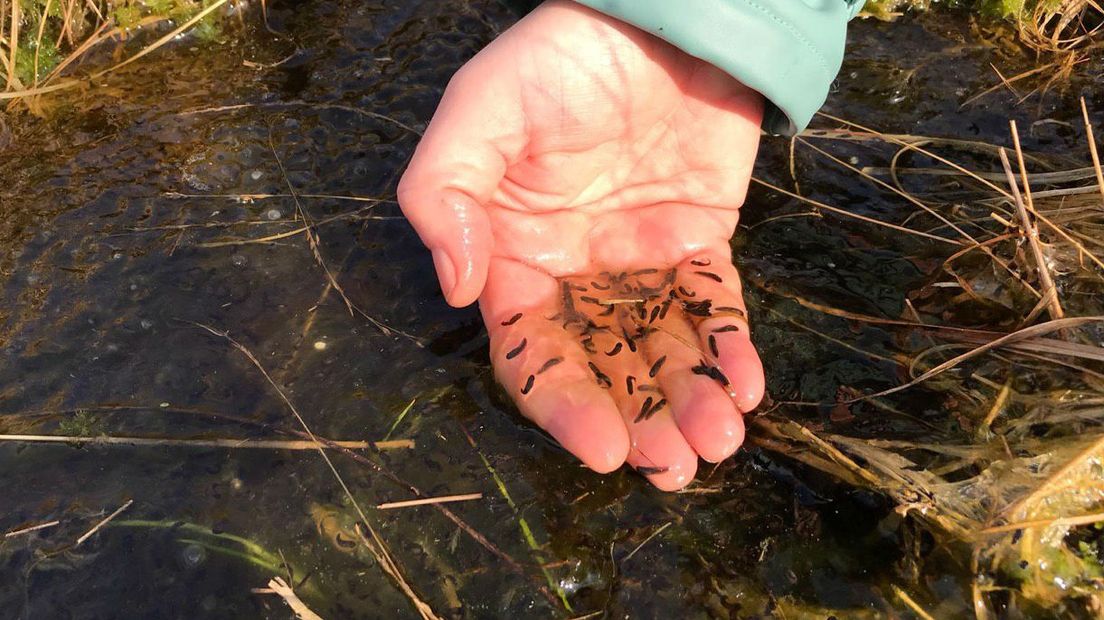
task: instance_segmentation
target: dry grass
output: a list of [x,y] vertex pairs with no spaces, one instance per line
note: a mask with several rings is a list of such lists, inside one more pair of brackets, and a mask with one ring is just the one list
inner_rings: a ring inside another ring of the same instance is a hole
[[[201,38],[212,39],[218,37],[218,22],[214,13],[226,10],[229,0],[0,0],[0,100],[9,100],[8,110],[21,105],[32,112],[42,114],[41,95],[84,86],[95,79],[129,64],[156,50],[184,32],[192,32]],[[113,64],[82,77],[76,69],[88,55],[112,43],[116,45],[112,58]],[[142,31],[165,33],[161,37],[128,54],[124,43]]]
[[[940,237],[959,246],[909,299],[905,316],[894,319],[867,316],[772,290],[806,307],[854,322],[876,324],[901,331],[901,342],[925,343],[902,361],[909,378],[896,387],[870,395],[845,389],[835,403],[793,403],[789,406],[823,405],[845,410],[860,404],[900,415],[883,397],[922,385],[943,404],[949,422],[928,442],[860,438],[800,425],[772,412],[755,418],[752,440],[855,486],[878,490],[896,501],[899,512],[925,525],[943,545],[961,550],[975,576],[974,609],[980,619],[1012,611],[1079,609],[1098,615],[1104,608],[1103,540],[1094,526],[1104,521],[1104,357],[1099,341],[1104,329],[1104,177],[1094,148],[1085,147],[1083,167],[1022,151],[1014,125],[1010,127],[1011,158],[1003,146],[919,136],[886,135],[835,117],[824,116],[837,127],[808,131],[795,144],[895,194],[915,209],[901,221],[878,224]],[[887,166],[857,169],[830,153],[839,141],[858,142],[887,152]]]

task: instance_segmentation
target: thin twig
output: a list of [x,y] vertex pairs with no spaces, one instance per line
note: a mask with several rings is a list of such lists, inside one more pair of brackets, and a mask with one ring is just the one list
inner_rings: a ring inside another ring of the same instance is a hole
[[405,508],[425,505],[477,500],[483,497],[483,493],[468,494],[432,497],[378,504],[377,509],[383,510]]
[[983,534],[994,534],[1007,532],[1030,528],[1059,526],[1060,527],[1094,524],[1104,521],[1104,513],[1094,513],[1075,517],[1063,517],[1051,519],[1044,519],[1024,521],[986,528],[980,531]]
[[[1003,148],[999,150],[999,155],[1006,174],[1015,204],[1029,245],[1032,251],[1042,288],[1043,298],[1048,300],[1048,308],[1052,319],[1057,320],[1064,318],[1064,314],[1058,296],[1056,287],[1050,273],[1045,256],[1040,244],[1038,232],[1026,207],[1007,156],[1007,152]],[[1014,140],[1019,151],[1019,141],[1013,120],[1012,124]],[[1018,157],[1022,168],[1023,162],[1022,154]],[[1023,172],[1026,180],[1026,171]]]
[[334,446],[352,449],[365,449],[374,448],[380,450],[414,448],[414,441],[409,439],[375,442],[330,440],[327,444],[303,440],[231,439],[226,438],[210,439],[186,439],[116,436],[75,436],[0,434],[0,442],[41,443],[55,443],[101,445],[160,446],[207,448],[291,450],[295,451],[312,450]]
[[851,212],[790,192],[753,176],[750,180],[774,191],[833,213],[891,229],[957,246],[962,244],[957,241],[943,237],[907,228]]
[[1011,393],[1011,380],[1008,380],[1002,387],[989,410],[986,416],[978,428],[976,436],[980,439],[985,438],[993,422],[1003,409]]
[[631,550],[621,562],[623,564],[636,554],[639,550],[649,542],[668,528],[675,522],[669,521],[655,530],[655,531],[638,544],[635,548]]
[[1090,153],[1097,182],[1097,188],[1099,189],[1102,199],[1101,208],[1104,209],[1104,170],[1102,167],[1095,140],[1093,127],[1089,115],[1085,99],[1082,95],[1080,102]]
[[134,500],[130,499],[112,513],[98,523],[79,538],[77,540],[74,546],[78,546],[92,536],[107,524],[132,505]]
[[416,136],[423,135],[420,131],[390,116],[351,106],[320,102],[296,101],[279,101],[275,102],[251,103],[228,105],[205,108],[180,112],[179,116],[185,116],[248,109],[257,107],[270,108],[305,107],[313,108],[336,109],[388,122],[407,131]]
[[56,526],[61,523],[58,519],[48,522],[26,527],[8,532],[4,534],[4,539],[11,538],[44,529]]
[[321,616],[309,609],[295,593],[289,584],[287,584],[282,577],[276,576],[267,583],[272,592],[280,596],[288,605],[300,620],[322,620]]
[[904,590],[894,584],[892,588],[900,600],[914,613],[922,620],[936,620],[928,613],[913,600]]
[[[174,192],[165,192],[160,195],[165,198],[180,199],[194,198],[203,199],[210,199],[214,198],[229,199],[245,203],[261,200],[285,198],[290,198],[293,194],[273,193],[235,194],[198,194]],[[378,203],[397,204],[395,200],[345,195],[298,193],[299,198],[334,200],[372,203],[374,205]]]

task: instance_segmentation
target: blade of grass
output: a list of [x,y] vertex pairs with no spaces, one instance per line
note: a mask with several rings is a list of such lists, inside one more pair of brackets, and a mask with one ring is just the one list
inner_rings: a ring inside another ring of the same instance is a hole
[[387,441],[402,421],[415,405],[417,399],[413,398],[410,402],[399,414],[385,435],[383,441]]
[[555,592],[566,611],[572,612],[573,610],[561,585],[554,579],[545,566],[547,562],[541,549],[526,519],[522,516],[505,483],[499,475],[497,471],[478,447],[470,433],[461,425],[461,430],[487,470],[501,495],[513,512],[523,539],[540,568],[550,588]]

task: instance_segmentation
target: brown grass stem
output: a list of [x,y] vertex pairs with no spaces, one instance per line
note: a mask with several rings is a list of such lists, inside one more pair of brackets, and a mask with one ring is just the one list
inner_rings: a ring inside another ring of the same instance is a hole
[[0,434],[0,442],[94,445],[115,446],[146,446],[169,447],[247,449],[288,450],[293,451],[314,450],[335,446],[351,449],[368,449],[373,448],[379,450],[410,449],[414,448],[414,441],[408,439],[376,442],[368,441],[349,441],[331,440],[326,444],[304,440],[232,439],[225,438],[207,439],[186,439],[120,436],[80,436],[58,435]]
[[274,594],[278,595],[283,599],[296,615],[299,620],[322,620],[322,617],[317,614],[307,607],[299,597],[295,593],[290,585],[281,577],[278,576],[273,578],[268,582],[268,586]]
[[[1064,312],[1061,306],[1056,287],[1051,275],[1048,264],[1040,243],[1038,231],[1021,196],[1020,191],[1005,150],[1001,149],[999,153],[1002,165],[1005,170],[1011,191],[1024,232],[1036,264],[1036,268],[1042,287],[1043,298],[1047,300],[1050,315],[1052,319],[1056,320],[1064,318]],[[1016,147],[1019,152],[1019,139],[1015,137]],[[1016,136],[1015,127],[1013,123],[1013,135]],[[1026,180],[1026,171],[1023,172]],[[1020,160],[1022,167],[1022,154]]]
[[952,239],[907,228],[844,210],[797,194],[752,176],[751,180],[769,189],[835,214],[902,232],[912,235],[926,238],[944,243],[958,246],[963,244]]
[[473,493],[469,494],[465,494],[422,498],[410,500],[382,503],[377,505],[377,509],[383,510],[422,506],[427,505],[460,502],[477,500],[483,498],[483,493]]
[[76,540],[74,547],[80,545],[96,533],[106,525],[127,509],[134,503],[134,499],[129,499],[122,505],[109,515],[100,521],[83,535]]
[[11,538],[56,526],[60,524],[60,519],[21,528],[7,532],[2,536],[6,539]]
[[1104,209],[1104,170],[1102,167],[1094,135],[1093,127],[1089,115],[1085,99],[1082,95],[1080,99],[1080,103],[1090,154],[1097,183],[1097,187],[1101,195],[1101,209]]

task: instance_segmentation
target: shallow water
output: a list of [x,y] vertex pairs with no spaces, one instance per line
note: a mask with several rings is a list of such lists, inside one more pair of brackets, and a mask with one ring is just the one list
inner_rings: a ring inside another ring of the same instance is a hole
[[[907,558],[930,541],[899,523],[887,502],[755,448],[701,474],[689,493],[661,494],[632,472],[592,475],[520,417],[493,382],[482,324],[475,309],[450,310],[438,296],[431,261],[389,197],[450,73],[514,19],[494,1],[416,3],[298,2],[270,8],[271,33],[254,24],[214,45],[184,41],[172,56],[157,54],[53,110],[49,121],[20,120],[0,166],[0,304],[0,432],[191,438],[279,437],[272,427],[296,428],[287,406],[243,353],[195,323],[226,331],[251,351],[318,435],[336,439],[383,439],[412,398],[417,402],[390,434],[417,446],[366,456],[428,495],[483,492],[483,500],[453,505],[450,510],[517,565],[497,556],[432,507],[369,514],[417,593],[442,616],[755,617],[781,607],[789,617],[909,615],[891,587],[900,586],[939,618],[969,612],[968,571],[937,554],[919,568]],[[60,526],[0,541],[0,609],[19,618],[289,617],[282,600],[250,592],[274,575],[258,557],[283,557],[307,604],[324,617],[414,617],[413,607],[370,558],[348,547],[355,516],[318,453],[235,448],[84,446],[0,443],[0,532],[58,519]],[[904,294],[924,281],[941,249],[852,222],[809,217],[769,218],[807,210],[797,202],[753,187],[737,240],[755,330],[775,400],[832,400],[839,385],[882,390],[899,382],[899,369],[795,326],[791,320],[883,357],[910,350],[907,340],[881,329],[861,328],[804,309],[786,298],[798,295],[862,313],[901,316]],[[826,110],[888,132],[957,136],[1004,143],[1009,116],[1021,122],[1027,149],[1082,153],[1081,130],[1039,118],[1075,121],[1075,97],[1083,91],[1094,110],[1104,110],[1100,77],[1075,80],[1069,91],[1012,108],[1015,96],[998,92],[959,112],[966,98],[993,83],[993,56],[1014,74],[1031,63],[1001,39],[972,30],[963,15],[855,24],[850,55]],[[869,215],[895,214],[901,203],[811,153],[799,151],[794,165],[804,195]],[[943,425],[939,402],[920,389],[893,400],[912,420],[859,411],[852,432],[912,437]],[[316,262],[302,234],[262,243],[230,243],[293,231],[296,202],[286,196],[243,200],[234,195],[286,194],[290,182],[305,208],[320,225],[320,252],[348,299],[372,319],[411,336],[385,332],[362,315],[351,314]],[[336,454],[333,460],[363,506],[409,498],[412,491],[363,464]],[[763,145],[758,174],[790,189],[788,142],[772,138]],[[135,501],[116,521],[79,546],[74,540],[129,499]],[[241,545],[182,524],[247,538],[266,551],[246,558]],[[832,425],[827,411],[794,408],[790,413],[808,423]],[[837,145],[832,152],[861,161],[874,155],[862,145]],[[376,205],[318,196],[380,197]],[[528,547],[519,518],[530,528],[538,550]]]

